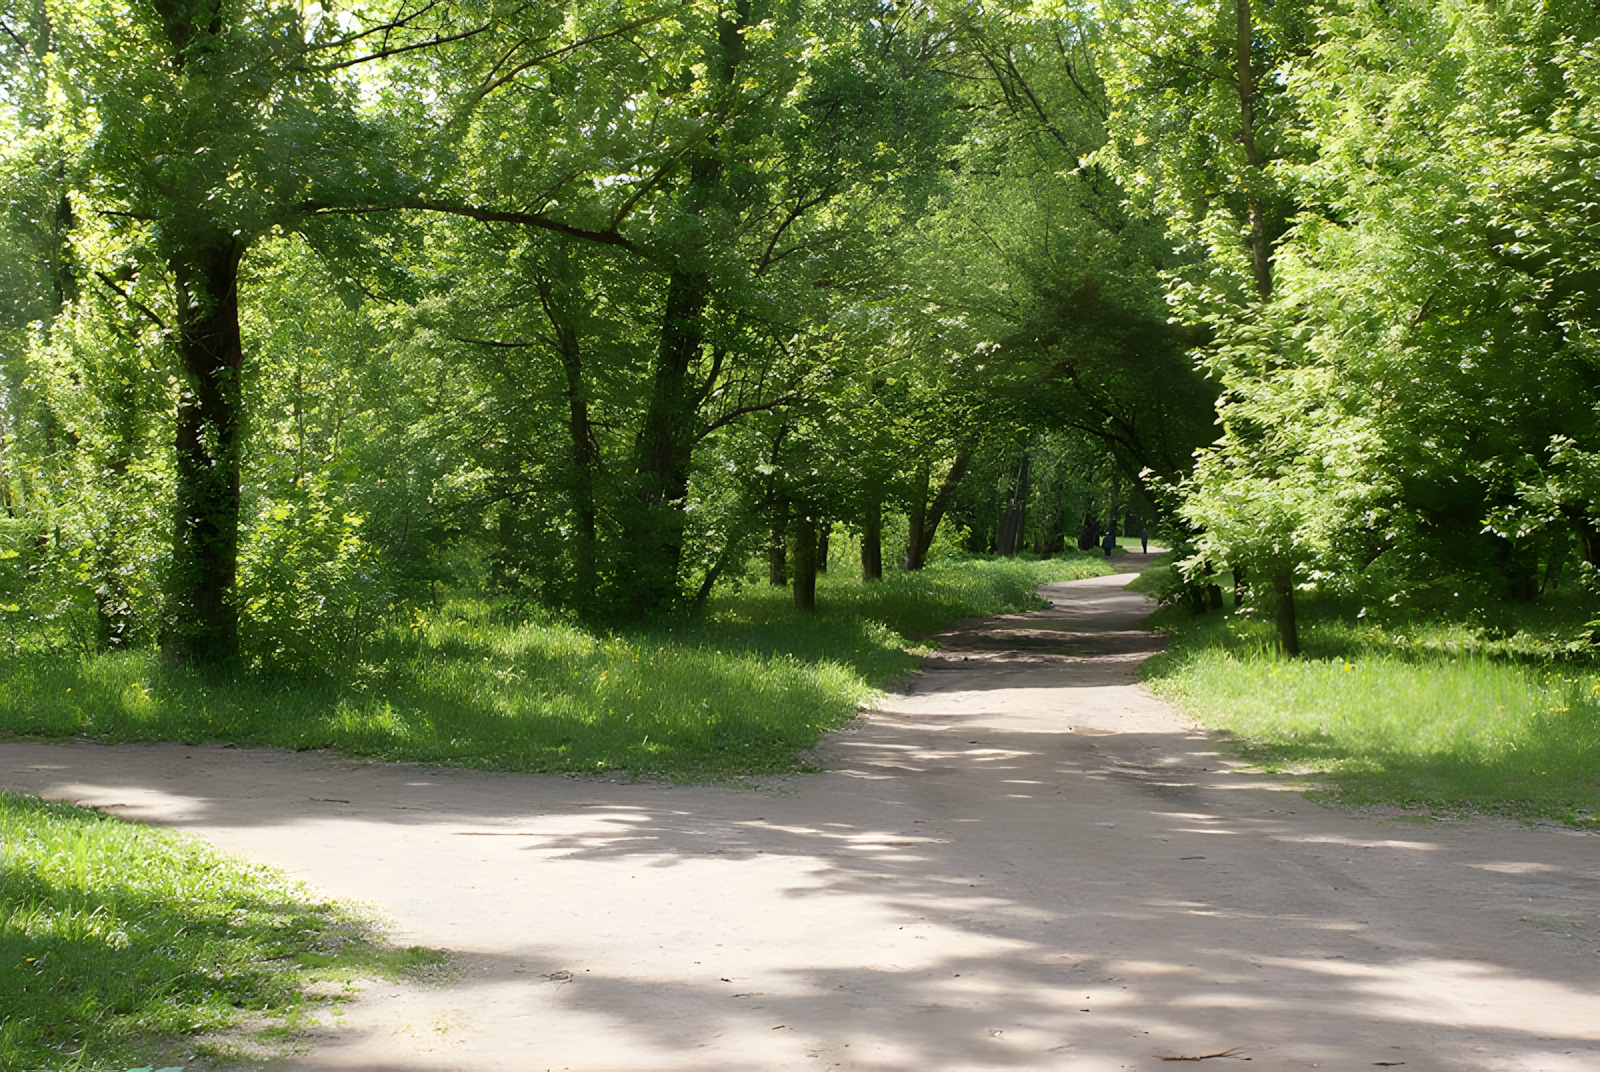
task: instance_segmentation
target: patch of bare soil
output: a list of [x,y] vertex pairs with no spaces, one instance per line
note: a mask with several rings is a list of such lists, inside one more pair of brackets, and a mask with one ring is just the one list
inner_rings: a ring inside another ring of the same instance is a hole
[[1015,1070],[1175,1068],[1174,1059],[1256,1069],[1593,1070],[1600,1067],[1600,837],[1485,820],[1427,824],[1324,810],[1271,780],[1240,771],[1214,743],[1136,685],[1137,665],[1160,641],[1136,629],[1149,604],[1112,577],[1044,586],[1053,610],[959,624],[906,690],[817,749],[828,773],[793,777],[771,790],[671,786],[360,763],[334,756],[202,747],[0,744],[0,784],[198,832],[224,848],[278,865],[336,895],[376,903],[397,922],[395,940],[454,950],[459,978],[443,986],[373,983],[282,1067],[298,1069]]

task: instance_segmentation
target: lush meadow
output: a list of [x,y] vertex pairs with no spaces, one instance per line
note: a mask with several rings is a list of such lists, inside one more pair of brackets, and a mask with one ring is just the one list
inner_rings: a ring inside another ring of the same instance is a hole
[[[1300,606],[1302,657],[1288,660],[1278,653],[1271,624],[1228,609],[1196,617],[1177,605],[1164,609],[1149,623],[1170,633],[1171,647],[1145,664],[1148,685],[1199,722],[1237,737],[1236,748],[1269,771],[1298,778],[1328,798],[1351,804],[1389,804],[1428,814],[1483,812],[1600,826],[1600,666],[1570,641],[1584,612],[1578,600],[1555,597],[1540,605],[1483,607],[1460,617],[1377,618],[1331,600],[1303,599]],[[1159,590],[1163,577],[1147,573],[1136,585]]]

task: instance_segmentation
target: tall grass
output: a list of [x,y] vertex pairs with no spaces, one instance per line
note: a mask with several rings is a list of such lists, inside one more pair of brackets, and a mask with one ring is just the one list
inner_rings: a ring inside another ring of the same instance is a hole
[[353,972],[438,960],[424,951],[384,952],[360,919],[334,904],[322,901],[281,873],[222,855],[191,836],[116,820],[94,811],[0,792],[0,1069],[93,1069],[184,1060],[177,1049],[219,1052],[218,1043],[197,1047],[192,1035],[226,1029],[246,1013],[269,1017],[268,1037],[282,1033],[284,1019],[305,1004],[305,989],[313,980],[346,978]]
[[1300,776],[1346,802],[1392,804],[1436,811],[1485,811],[1585,825],[1600,822],[1600,674],[1592,661],[1558,657],[1561,609],[1523,613],[1524,627],[1444,620],[1377,623],[1355,617],[1353,609],[1307,600],[1302,608],[1302,659],[1285,659],[1276,652],[1268,624],[1215,614],[1189,619],[1175,608],[1158,616],[1173,636],[1170,650],[1146,663],[1147,682],[1199,722],[1238,735],[1240,748],[1270,771]]
[[412,621],[393,623],[360,659],[322,674],[288,680],[167,671],[150,652],[117,653],[76,660],[21,658],[0,671],[0,729],[31,737],[93,736],[114,740],[224,741],[295,748],[334,748],[358,755],[516,770],[629,771],[673,777],[721,776],[792,769],[823,733],[842,724],[918,661],[907,645],[958,618],[1038,607],[1037,584],[1106,572],[1103,558],[1075,555],[1051,560],[959,559],[869,585],[834,573],[820,580],[817,612],[796,611],[788,590],[763,586],[720,597],[697,619],[662,620],[606,633],[544,612],[512,613],[475,599],[458,599]]

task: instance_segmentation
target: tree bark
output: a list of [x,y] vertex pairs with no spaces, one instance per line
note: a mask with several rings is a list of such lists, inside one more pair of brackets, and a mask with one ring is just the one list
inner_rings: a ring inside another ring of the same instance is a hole
[[1300,653],[1296,616],[1293,576],[1291,572],[1285,570],[1274,574],[1273,583],[1277,599],[1275,619],[1280,648],[1288,656],[1297,657]]
[[[687,497],[691,459],[702,392],[700,384],[691,382],[689,371],[700,354],[705,334],[704,318],[713,293],[710,274],[700,263],[705,249],[694,248],[674,266],[668,284],[649,400],[635,449],[636,501],[623,523],[623,549],[628,561],[624,571],[636,611],[666,605],[677,599],[683,547],[684,505]],[[733,92],[746,49],[744,31],[751,23],[750,0],[737,0],[729,17],[719,20],[717,44],[705,56],[708,71],[722,91]],[[721,153],[714,138],[702,147],[691,165],[679,206],[690,214],[704,217],[719,198],[724,176]]]
[[790,524],[790,504],[785,500],[781,500],[773,507],[773,517],[768,550],[769,566],[769,584],[773,586],[785,586],[789,583],[787,564],[787,547]]
[[916,570],[922,567],[919,550],[923,542],[923,535],[927,514],[927,496],[931,478],[931,464],[924,462],[919,466],[913,495],[909,504],[907,542],[904,554],[904,561],[907,569]]
[[870,502],[865,511],[862,520],[861,553],[861,573],[864,582],[881,581],[883,576],[882,553],[882,501],[875,499]]
[[1028,494],[1028,480],[1030,465],[1030,456],[1025,453],[1022,458],[1013,484],[1012,496],[1002,517],[996,545],[996,553],[1003,556],[1014,555],[1022,541],[1024,519],[1023,514]]
[[568,308],[570,298],[565,288],[547,278],[540,278],[537,284],[542,305],[555,336],[558,356],[563,370],[568,411],[569,446],[572,469],[570,492],[575,522],[572,544],[574,569],[574,601],[584,605],[592,602],[596,586],[595,562],[596,518],[594,471],[598,463],[588,407],[588,393],[583,374],[583,362],[577,332]]
[[794,604],[799,609],[810,610],[815,608],[815,595],[817,575],[817,522],[807,509],[802,507],[797,510],[793,520],[794,548],[794,573],[792,589]]
[[623,524],[623,544],[627,562],[622,579],[630,591],[634,610],[642,611],[670,604],[677,595],[682,556],[684,518],[682,508],[687,495],[692,445],[692,423],[697,412],[696,389],[687,373],[699,354],[704,332],[702,318],[709,299],[709,280],[702,271],[674,270],[668,285],[649,401],[634,450],[635,492]]
[[1600,530],[1581,508],[1571,508],[1563,511],[1567,517],[1579,539],[1581,551],[1584,561],[1592,566],[1600,566]]
[[175,346],[184,376],[176,413],[175,459],[176,463],[173,559],[167,585],[161,641],[162,656],[170,663],[214,664],[228,661],[238,654],[238,617],[234,597],[237,569],[240,497],[242,422],[240,376],[242,361],[237,285],[242,246],[230,240],[174,258],[172,264],[176,285],[177,327]]

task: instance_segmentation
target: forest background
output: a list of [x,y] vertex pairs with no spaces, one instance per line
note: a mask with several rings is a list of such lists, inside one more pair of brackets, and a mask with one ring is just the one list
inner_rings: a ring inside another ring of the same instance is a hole
[[[1150,526],[1179,564],[1150,578],[1185,651],[1223,651],[1212,702],[1176,670],[1179,694],[1220,711],[1250,658],[1486,659],[1525,684],[1527,719],[1561,713],[1563,735],[1595,739],[1591,664],[1600,464],[1595,242],[1600,235],[1600,58],[1592,4],[1551,2],[941,4],[710,2],[296,4],[6,0],[3,17],[5,202],[0,247],[0,706],[10,732],[257,740],[535,768],[633,766],[751,747],[777,764],[904,668],[906,642],[956,616],[1025,605],[1032,583],[1102,568],[1070,553]],[[817,689],[771,746],[740,709],[800,685]],[[1583,746],[1561,769],[1567,811],[1593,790]],[[481,736],[459,728],[484,719],[522,728]],[[645,710],[670,711],[651,750]]]

